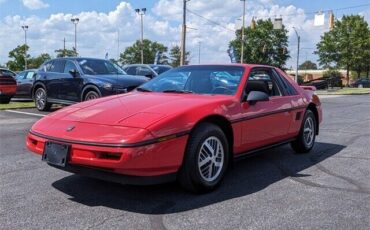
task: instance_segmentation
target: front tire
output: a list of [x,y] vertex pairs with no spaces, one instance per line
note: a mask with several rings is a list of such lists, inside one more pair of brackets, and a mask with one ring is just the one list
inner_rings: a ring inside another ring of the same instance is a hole
[[184,158],[183,164],[180,170],[178,179],[181,186],[192,192],[199,193],[211,191],[215,189],[221,182],[226,171],[229,159],[229,148],[227,139],[220,127],[210,123],[202,123],[194,130],[189,138]]
[[100,96],[96,91],[90,90],[92,91],[89,91],[85,94],[84,101],[87,101],[99,98]]
[[38,88],[35,92],[34,96],[35,104],[36,108],[40,111],[49,111],[52,105],[52,104],[47,102],[47,94],[45,89],[43,88]]
[[317,122],[315,116],[311,110],[307,110],[304,116],[299,134],[297,137],[297,139],[290,143],[293,149],[297,154],[301,154],[308,153],[313,147],[315,143]]

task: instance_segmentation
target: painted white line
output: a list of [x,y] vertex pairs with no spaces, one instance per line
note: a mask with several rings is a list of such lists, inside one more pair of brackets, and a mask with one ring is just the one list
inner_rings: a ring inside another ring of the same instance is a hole
[[19,111],[13,110],[4,110],[7,112],[22,114],[41,117],[47,116],[46,115],[34,113],[26,112]]

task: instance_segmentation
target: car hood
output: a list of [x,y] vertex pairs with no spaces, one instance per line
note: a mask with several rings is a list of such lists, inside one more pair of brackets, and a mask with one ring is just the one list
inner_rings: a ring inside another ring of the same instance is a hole
[[87,75],[89,79],[90,79],[93,81],[108,82],[113,84],[117,84],[121,87],[125,87],[136,86],[140,85],[146,82],[150,79],[144,76],[138,76],[128,75],[118,74],[116,75]]
[[226,96],[215,96],[209,95],[157,93],[132,92],[127,94],[117,95],[81,103],[67,107],[61,110],[48,115],[47,118],[57,121],[64,121],[88,123],[93,124],[139,128],[146,128],[152,124],[157,122],[166,117],[175,115],[209,103],[213,101],[225,100],[225,98],[231,98]]

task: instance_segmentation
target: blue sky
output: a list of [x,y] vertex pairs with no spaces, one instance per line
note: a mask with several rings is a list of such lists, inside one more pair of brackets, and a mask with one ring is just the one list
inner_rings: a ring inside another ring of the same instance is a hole
[[[23,24],[28,24],[30,28],[28,32],[29,36],[30,54],[34,56],[44,52],[53,53],[55,49],[61,48],[63,38],[66,38],[67,49],[73,45],[74,28],[70,21],[71,16],[78,16],[81,20],[78,26],[78,41],[79,53],[83,56],[89,56],[102,57],[108,52],[112,58],[116,58],[123,49],[134,42],[139,37],[139,17],[134,13],[134,9],[146,7],[148,12],[144,20],[144,37],[158,41],[170,47],[179,44],[181,26],[181,0],[138,0],[134,1],[104,0],[0,0],[0,61],[1,65],[8,60],[7,53],[18,45],[23,44],[23,32],[20,27]],[[313,27],[313,12],[332,9],[336,17],[340,18],[343,14],[361,14],[370,23],[370,0],[313,0],[307,1],[299,0],[247,0],[247,13],[246,22],[249,23],[252,17],[263,18],[283,15],[283,21],[289,31],[289,50],[292,57],[288,62],[287,67],[294,65],[296,53],[296,39],[292,27],[297,27],[302,39],[301,60],[309,59],[316,61],[317,57],[312,52],[321,35],[328,30],[327,25],[320,27]],[[198,30],[190,30],[188,36],[188,49],[192,54],[191,63],[198,63],[197,54],[200,41],[201,48],[201,63],[220,63],[229,61],[226,51],[229,42],[234,36],[233,30],[237,29],[239,21],[237,20],[242,14],[240,0],[191,0],[188,4],[189,9],[207,18],[217,22],[223,26],[216,26],[208,21],[193,15],[189,15],[187,25]],[[345,9],[339,9],[363,4],[368,6]]]

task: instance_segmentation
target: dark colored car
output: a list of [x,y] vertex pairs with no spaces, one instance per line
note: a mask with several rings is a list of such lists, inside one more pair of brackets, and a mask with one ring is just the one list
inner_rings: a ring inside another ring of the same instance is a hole
[[32,97],[32,89],[33,85],[37,70],[35,69],[28,69],[17,74],[15,78],[16,78],[17,84],[17,88],[16,93],[14,97],[19,98],[27,98],[31,99]]
[[32,90],[32,95],[38,110],[43,111],[48,111],[53,103],[64,104],[72,104],[78,102],[94,99],[105,96],[128,92],[134,89],[148,80],[148,78],[141,76],[132,76],[128,75],[117,65],[107,60],[102,59],[84,58],[60,58],[48,61],[43,64],[37,72]]
[[138,75],[145,76],[151,78],[153,78],[171,69],[172,69],[172,67],[168,65],[164,65],[146,64],[133,64],[131,65],[126,65],[123,67],[124,71],[131,75]]
[[352,87],[361,88],[361,87],[364,88],[370,88],[370,78],[360,78],[362,79],[358,79],[353,83],[351,85]]
[[0,103],[6,104],[10,102],[11,98],[13,97],[16,92],[16,88],[17,86],[16,82],[14,78],[16,75],[15,73],[9,70],[0,68]]

